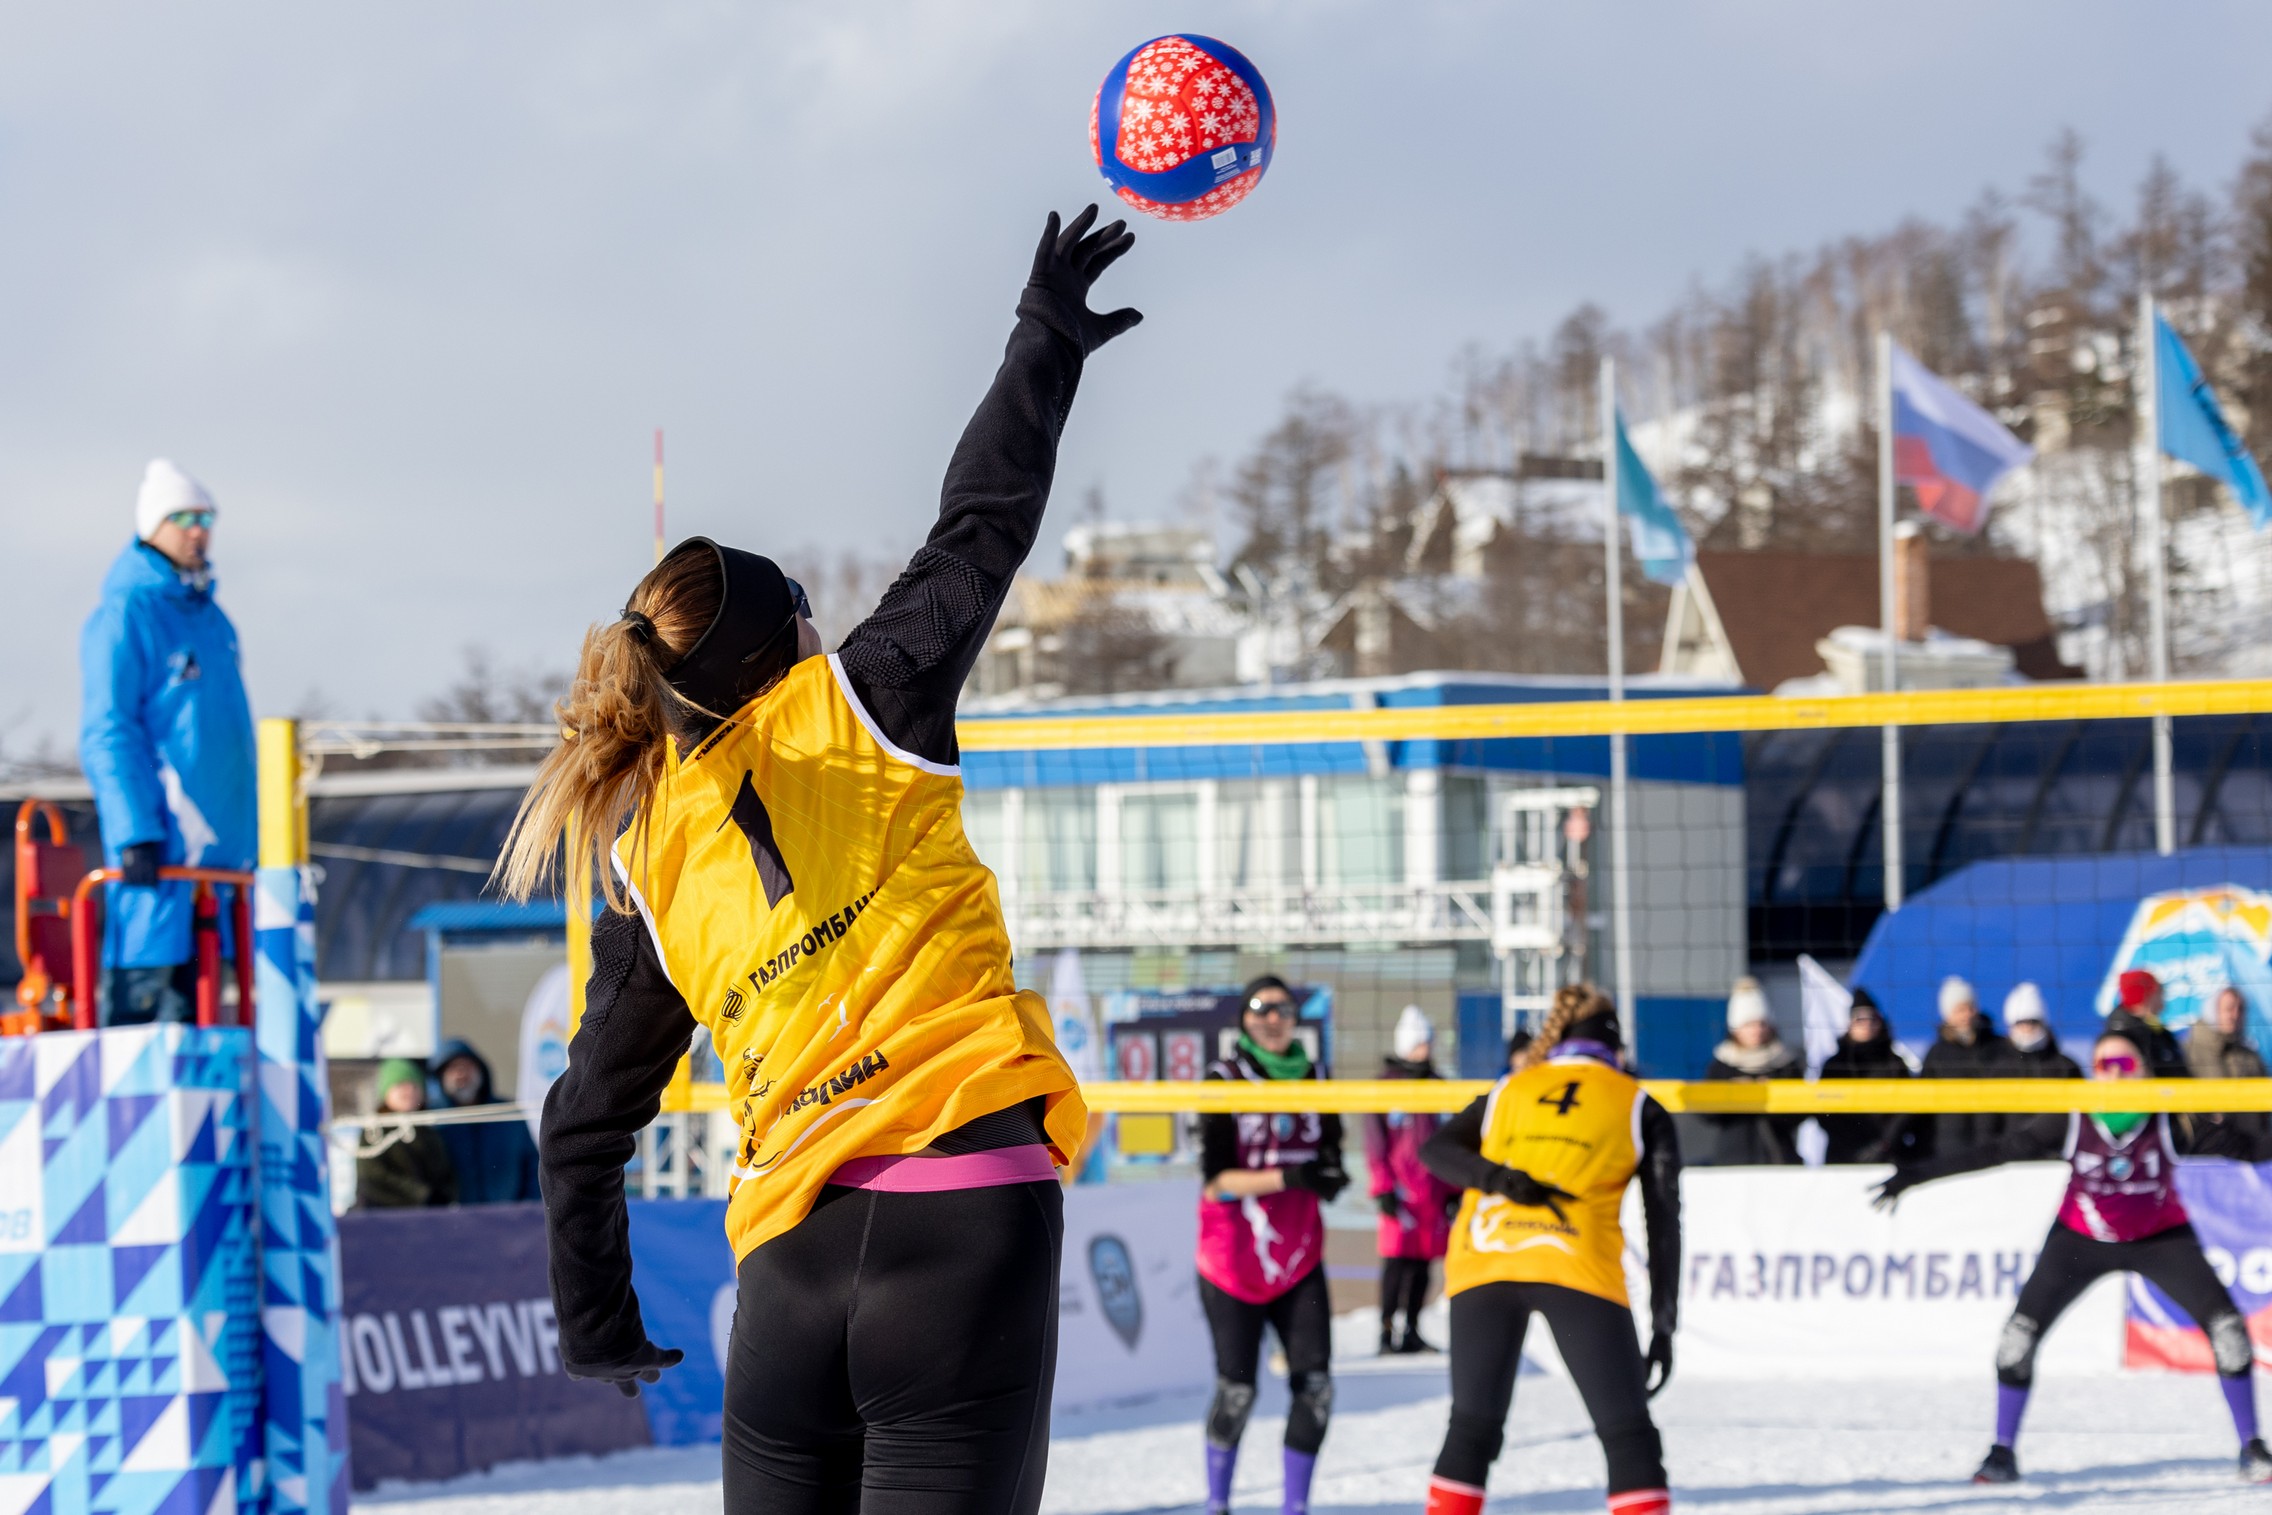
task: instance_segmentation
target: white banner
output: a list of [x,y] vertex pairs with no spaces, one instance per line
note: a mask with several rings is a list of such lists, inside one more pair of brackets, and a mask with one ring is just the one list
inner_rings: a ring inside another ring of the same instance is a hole
[[1196,1288],[1197,1193],[1191,1181],[1073,1186],[1066,1191],[1066,1223],[1061,1273],[1060,1336],[1054,1403],[1068,1409],[1180,1389],[1203,1389],[1213,1382],[1212,1350]]
[[[1871,1210],[1869,1188],[1891,1169],[1880,1167],[1691,1168],[1683,1176],[1684,1260],[1676,1361],[1684,1374],[1734,1378],[1935,1376],[1992,1371],[1994,1343],[2052,1223],[2066,1177],[2065,1164],[2019,1164],[1913,1189],[1891,1215]],[[2110,1277],[2071,1308],[2047,1338],[2039,1363],[2049,1372],[2113,1372],[2119,1367],[2122,1332],[2120,1279]],[[1644,1237],[1636,1189],[1627,1195],[1628,1271],[1645,1340],[1647,1291],[1640,1250]]]

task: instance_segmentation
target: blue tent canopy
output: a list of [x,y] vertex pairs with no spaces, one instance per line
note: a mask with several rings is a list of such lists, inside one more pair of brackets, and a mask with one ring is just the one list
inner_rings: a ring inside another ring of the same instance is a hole
[[2272,889],[2272,847],[2197,848],[2165,857],[2145,851],[2076,857],[1992,860],[1970,864],[1912,897],[1898,912],[1878,918],[1854,967],[1853,982],[1876,997],[1898,1036],[1916,1046],[1930,1041],[1938,1022],[1937,987],[1950,974],[1969,980],[1993,1017],[2010,989],[2025,979],[2039,985],[2061,1040],[2087,1040],[2100,1024],[2094,1001],[2141,899],[2153,893],[2230,884],[2257,890]]

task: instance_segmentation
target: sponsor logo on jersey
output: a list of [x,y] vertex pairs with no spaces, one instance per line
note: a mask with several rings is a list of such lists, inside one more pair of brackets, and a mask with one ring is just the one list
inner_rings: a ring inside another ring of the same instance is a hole
[[785,1113],[792,1113],[813,1104],[826,1105],[862,1083],[888,1069],[890,1065],[882,1052],[878,1051],[866,1055],[837,1075],[800,1091],[791,1101]]
[[878,890],[872,889],[865,894],[812,924],[799,939],[793,941],[745,976],[753,989],[761,993],[799,963],[818,954],[838,941],[875,898]]

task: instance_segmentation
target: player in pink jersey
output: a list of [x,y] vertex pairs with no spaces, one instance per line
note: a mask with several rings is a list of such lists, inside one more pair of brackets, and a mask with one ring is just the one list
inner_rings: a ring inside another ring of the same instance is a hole
[[[1282,1515],[1306,1515],[1310,1483],[1331,1410],[1331,1307],[1323,1263],[1324,1229],[1320,1207],[1346,1187],[1340,1118],[1332,1114],[1206,1114],[1201,1121],[1203,1181],[1198,1252],[1199,1291],[1216,1350],[1217,1384],[1205,1424],[1209,1515],[1227,1513],[1238,1447],[1255,1398],[1260,1349],[1265,1327],[1276,1333],[1286,1353],[1292,1402],[1284,1438]],[[1210,1066],[1206,1079],[1256,1082],[1315,1078],[1316,1069],[1295,1033],[1299,1007],[1283,979],[1265,975],[1247,985],[1239,1038],[1231,1054]]]
[[[1887,1209],[1916,1184],[2009,1162],[2060,1158],[2070,1163],[2070,1178],[2055,1221],[1999,1340],[1996,1356],[1998,1395],[1995,1441],[1973,1479],[1980,1483],[2011,1483],[2019,1477],[2014,1445],[2031,1386],[2035,1355],[2042,1335],[2094,1281],[2111,1272],[2139,1273],[2171,1297],[2207,1334],[2240,1445],[2239,1472],[2252,1483],[2272,1482],[2272,1454],[2258,1434],[2253,1388],[2253,1350],[2246,1322],[2202,1251],[2176,1186],[2176,1164],[2185,1157],[2224,1157],[2253,1162],[2272,1160],[2272,1139],[2212,1116],[2046,1114],[2018,1121],[1994,1143],[1901,1166],[1876,1188],[1876,1204]],[[2092,1076],[2103,1081],[2147,1077],[2151,1053],[2133,1034],[2117,1029],[2101,1036],[2093,1051]]]

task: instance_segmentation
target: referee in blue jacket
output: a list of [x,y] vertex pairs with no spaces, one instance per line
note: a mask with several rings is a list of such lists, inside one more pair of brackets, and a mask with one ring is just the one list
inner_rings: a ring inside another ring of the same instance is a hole
[[242,678],[236,630],[215,599],[208,554],[216,511],[206,489],[168,460],[150,462],[136,501],[136,537],[113,563],[82,636],[81,763],[93,790],[107,865],[123,875],[106,900],[100,1001],[104,1025],[191,1020],[196,997],[190,885],[156,879],[164,864],[249,870],[256,857],[257,787],[254,727]]

